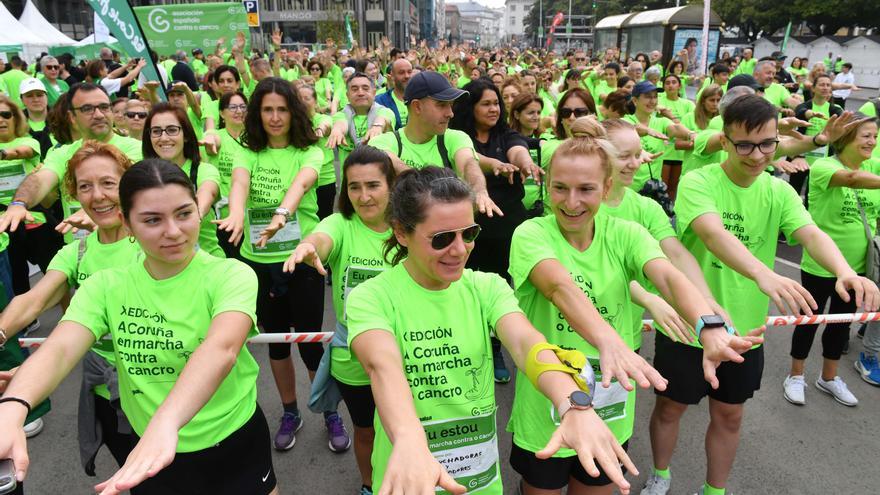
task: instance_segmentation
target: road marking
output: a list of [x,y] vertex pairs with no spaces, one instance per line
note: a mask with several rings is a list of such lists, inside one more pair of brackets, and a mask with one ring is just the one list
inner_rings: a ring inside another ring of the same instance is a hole
[[800,264],[784,259],[784,258],[777,257],[776,256],[775,261],[786,266],[790,267],[794,269],[800,270],[801,267]]

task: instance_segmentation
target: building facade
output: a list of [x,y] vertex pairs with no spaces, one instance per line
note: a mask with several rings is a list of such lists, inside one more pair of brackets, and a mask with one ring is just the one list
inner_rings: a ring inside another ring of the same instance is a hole
[[505,42],[504,9],[492,9],[474,1],[450,2],[458,8],[460,18],[461,34],[462,42],[471,43],[480,47],[496,47]]
[[506,0],[505,5],[503,22],[506,33],[506,42],[519,42],[526,38],[525,34],[525,20],[536,0]]
[[457,6],[453,4],[447,4],[445,7],[445,39],[451,44],[458,44],[462,42],[461,29],[461,17]]

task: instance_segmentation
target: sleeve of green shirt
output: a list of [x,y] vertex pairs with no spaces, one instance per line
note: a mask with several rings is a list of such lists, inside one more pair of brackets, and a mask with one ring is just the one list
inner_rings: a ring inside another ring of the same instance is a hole
[[702,158],[707,158],[711,153],[705,152],[710,139],[719,131],[707,128],[707,129],[698,132],[694,139],[693,154]]
[[47,154],[42,168],[51,171],[57,176],[59,181],[63,178],[66,172],[67,164],[68,161],[71,156],[70,150],[71,145],[70,144],[57,148],[52,148]]
[[84,281],[75,293],[67,310],[60,321],[71,321],[86,327],[94,336],[97,341],[106,334],[110,332],[109,323],[106,312],[106,290],[112,290],[109,283],[108,270],[104,270],[93,275]]
[[313,145],[303,150],[300,158],[301,162],[301,167],[306,167],[314,169],[319,174],[319,176],[324,162],[324,154],[322,149],[318,145]]
[[481,307],[483,310],[483,314],[487,315],[487,323],[494,328],[499,320],[504,316],[511,313],[522,313],[515,296],[511,288],[498,274],[478,272],[472,272],[474,284],[477,286],[477,293],[481,300]]
[[616,231],[614,235],[622,238],[625,246],[629,246],[629,249],[622,249],[626,257],[626,265],[632,272],[628,274],[628,278],[641,281],[645,281],[644,267],[647,263],[655,259],[666,258],[660,247],[659,242],[641,225],[634,222],[626,221],[620,221],[615,228]]
[[256,297],[258,289],[257,275],[245,264],[236,260],[224,260],[222,276],[217,276],[215,281],[209,285],[212,295],[213,306],[211,315],[212,319],[221,313],[234,311],[243,313],[249,316],[254,324],[256,324]]
[[330,237],[332,246],[327,258],[326,262],[332,266],[336,265],[340,250],[339,248],[340,242],[344,234],[343,229],[345,219],[341,213],[333,213],[319,222],[313,233],[322,233]]
[[456,130],[447,130],[444,136],[444,143],[447,149],[449,159],[451,164],[455,165],[455,156],[458,151],[462,149],[469,149],[472,157],[476,158],[476,154],[472,140],[466,133]]
[[835,165],[835,160],[831,158],[820,158],[813,163],[810,167],[809,179],[810,183],[810,190],[821,192],[827,190],[831,179],[834,173],[841,168]]
[[234,161],[233,169],[237,168],[241,168],[247,170],[249,174],[253,175],[253,168],[257,160],[257,154],[249,149],[243,148],[238,155],[238,159]]
[[677,228],[680,235],[689,228],[691,222],[700,216],[707,213],[718,213],[718,208],[713,194],[714,188],[705,180],[704,168],[685,175],[680,182],[674,209],[677,216]]
[[541,226],[542,219],[534,219],[523,223],[515,229],[511,242],[509,266],[509,272],[512,278],[514,288],[518,289],[526,282],[533,268],[540,262],[546,259],[559,259],[551,246],[547,234]]
[[382,281],[374,278],[360,284],[352,290],[346,303],[346,313],[348,329],[348,342],[349,346],[358,335],[367,331],[377,329],[394,333],[391,318],[392,311],[386,294],[379,282]]
[[392,132],[386,132],[370,140],[370,145],[383,151],[397,155],[397,142]]
[[209,181],[213,182],[219,186],[221,182],[220,174],[218,170],[214,165],[204,162],[200,162],[198,169],[197,186],[200,187],[204,184]]
[[68,285],[72,287],[75,285],[74,275],[76,272],[79,247],[79,241],[66,244],[62,249],[57,252],[50,262],[47,268],[47,272],[51,270],[59,271],[65,275],[68,281]]
[[669,237],[675,237],[675,232],[667,216],[660,205],[656,201],[639,195],[638,200],[643,203],[642,206],[643,213],[642,224],[649,232],[654,239],[658,242]]

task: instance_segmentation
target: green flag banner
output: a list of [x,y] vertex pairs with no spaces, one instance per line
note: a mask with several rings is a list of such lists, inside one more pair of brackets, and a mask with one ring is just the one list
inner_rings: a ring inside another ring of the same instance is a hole
[[[141,71],[149,81],[162,81],[155,65],[152,61],[149,51],[149,47],[136,17],[129,3],[125,0],[87,0],[101,20],[109,27],[110,31],[120,44],[129,57],[136,58],[142,58],[148,62]],[[160,88],[159,96],[164,98],[164,88]]]
[[[240,2],[231,2],[181,4],[135,7],[134,11],[140,21],[145,36],[149,41],[150,47],[161,55],[170,55],[179,50],[184,50],[189,56],[194,48],[201,48],[206,54],[213,52],[219,38],[225,38],[227,48],[230,48],[237,32],[249,33],[248,19],[244,5]],[[249,52],[249,34],[246,38],[245,54]]]
[[786,50],[788,42],[790,38],[792,23],[790,20],[787,25],[785,33],[784,38],[781,45],[781,51],[784,53]]

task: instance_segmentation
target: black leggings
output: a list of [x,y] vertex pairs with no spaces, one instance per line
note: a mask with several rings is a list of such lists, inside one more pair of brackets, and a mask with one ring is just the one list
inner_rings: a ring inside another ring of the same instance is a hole
[[336,183],[331,183],[316,187],[316,191],[318,207],[318,217],[322,220],[333,213],[334,201],[336,193]]
[[[801,276],[802,284],[813,297],[818,305],[818,310],[821,314],[830,298],[829,314],[852,313],[856,311],[855,298],[851,296],[851,303],[844,302],[834,289],[836,279],[816,276],[802,271]],[[849,337],[850,323],[839,323],[837,324],[826,324],[822,337],[823,357],[830,360],[840,360],[844,346]],[[792,335],[791,351],[790,356],[795,359],[803,360],[808,357],[818,325],[798,325]]]
[[[288,333],[292,324],[295,332],[321,332],[324,309],[324,278],[313,267],[303,264],[298,264],[293,274],[282,272],[283,263],[259,263],[246,260],[258,277],[258,289],[256,315],[266,333]],[[324,349],[321,343],[298,344],[301,357],[308,370],[317,371]],[[271,360],[285,360],[291,355],[291,344],[269,344],[269,355]]]
[[134,446],[135,438],[132,434],[126,434],[118,432],[118,412],[108,400],[102,397],[95,395],[95,413],[101,428],[103,442],[107,447],[119,466],[122,467]]
[[51,260],[64,244],[63,237],[54,228],[51,224],[47,223],[31,229],[26,229],[24,225],[20,225],[15,231],[10,232],[10,242],[8,248],[10,266],[12,273],[13,291],[17,296],[30,290],[29,272],[28,261],[38,266],[44,274]]

